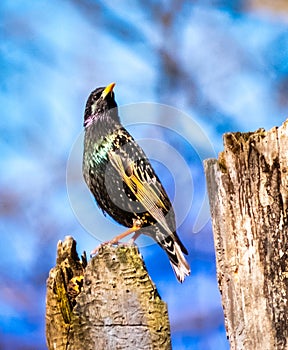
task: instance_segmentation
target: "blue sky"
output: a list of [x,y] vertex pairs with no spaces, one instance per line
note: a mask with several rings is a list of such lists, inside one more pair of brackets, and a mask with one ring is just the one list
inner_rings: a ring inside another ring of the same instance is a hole
[[[171,197],[178,196],[175,211],[181,222],[178,232],[188,249],[192,274],[182,286],[176,281],[165,254],[156,246],[144,239],[138,241],[148,269],[163,298],[168,304],[174,349],[228,349],[219,292],[217,286],[213,238],[209,219],[200,232],[194,233],[193,228],[205,196],[205,182],[202,161],[222,150],[222,133],[234,131],[252,131],[262,127],[267,129],[279,125],[287,118],[288,50],[287,16],[268,8],[249,10],[252,1],[189,2],[184,1],[148,2],[144,5],[141,1],[112,4],[104,1],[50,1],[44,0],[35,2],[3,0],[0,6],[1,25],[0,90],[1,116],[0,161],[1,166],[0,189],[0,226],[2,241],[0,248],[0,259],[2,287],[0,291],[0,349],[45,349],[45,281],[51,268],[54,264],[57,241],[69,234],[77,240],[79,252],[92,250],[99,242],[89,232],[67,194],[66,173],[69,155],[82,130],[84,105],[89,94],[94,88],[116,81],[115,93],[123,121],[151,158],[159,176]],[[89,210],[91,220],[95,220],[101,229],[101,235],[121,232],[123,228],[101,216],[88,193],[81,176],[81,143],[70,173],[74,180],[67,183],[80,207]],[[159,103],[169,106],[154,116],[149,108]],[[181,214],[187,202],[190,210],[182,221]],[[172,113],[170,129],[166,128],[170,111],[178,110]],[[146,116],[143,101],[149,105]]]

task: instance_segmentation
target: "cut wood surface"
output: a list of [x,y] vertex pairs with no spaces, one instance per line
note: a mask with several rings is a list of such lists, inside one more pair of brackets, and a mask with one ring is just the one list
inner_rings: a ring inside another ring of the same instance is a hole
[[226,328],[232,350],[253,350],[257,349],[268,350],[288,349],[288,210],[288,120],[280,128],[275,127],[268,131],[261,129],[255,132],[247,133],[229,133],[224,135],[224,150],[219,156],[218,160],[212,159],[205,161],[205,167],[215,243],[218,281],[221,293],[225,317]]
[[76,243],[72,237],[66,237],[65,242],[58,242],[57,257],[57,264],[50,272],[47,282],[46,319],[46,334],[48,349],[72,350],[117,349],[145,350],[152,349],[171,349],[170,334],[170,329],[166,304],[161,299],[154,284],[148,274],[141,256],[136,246],[124,246],[120,245],[116,247],[109,245],[100,248],[98,254],[87,263],[85,256],[80,260],[76,252]]

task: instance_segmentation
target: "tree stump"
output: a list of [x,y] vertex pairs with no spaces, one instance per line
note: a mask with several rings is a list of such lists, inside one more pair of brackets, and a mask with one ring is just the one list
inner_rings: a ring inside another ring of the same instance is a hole
[[47,282],[46,313],[46,337],[49,350],[55,349],[60,350],[94,350],[151,349],[171,349],[170,336],[170,329],[166,304],[161,299],[154,284],[148,274],[141,256],[136,246],[115,246],[108,245],[100,248],[98,254],[87,263],[85,254],[80,261],[76,251],[76,243],[72,237],[66,237],[65,242],[58,242],[57,255],[57,264],[50,272]]
[[215,243],[218,281],[222,297],[227,334],[230,341],[231,349],[255,350],[256,349],[272,350],[288,349],[288,343],[288,234],[288,120],[280,128],[275,127],[268,131],[261,129],[252,133],[229,133],[224,135],[224,151],[219,156],[218,161],[213,159],[205,161],[205,167]]

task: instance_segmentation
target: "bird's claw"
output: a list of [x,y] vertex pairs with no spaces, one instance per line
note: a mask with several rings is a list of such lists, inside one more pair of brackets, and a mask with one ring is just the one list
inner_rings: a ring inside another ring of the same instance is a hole
[[90,258],[91,258],[97,254],[102,247],[106,246],[117,245],[122,244],[122,243],[116,240],[112,239],[112,240],[104,242],[99,245],[94,249],[90,252]]

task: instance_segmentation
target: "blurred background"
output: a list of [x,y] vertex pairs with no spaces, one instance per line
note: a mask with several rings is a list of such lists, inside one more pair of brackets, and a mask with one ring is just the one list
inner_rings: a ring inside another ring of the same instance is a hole
[[[208,0],[198,1],[172,0],[160,1],[140,0],[120,2],[84,0],[62,0],[17,1],[2,0],[0,4],[0,63],[0,93],[1,115],[0,162],[1,166],[0,189],[0,227],[1,233],[0,256],[0,349],[45,349],[45,284],[49,271],[55,263],[57,241],[70,234],[78,241],[78,252],[92,250],[99,242],[84,229],[71,208],[66,187],[66,167],[71,148],[82,130],[83,112],[87,97],[94,88],[116,81],[115,94],[119,105],[146,102],[166,104],[184,112],[205,132],[216,153],[222,150],[222,134],[231,131],[252,131],[262,127],[268,129],[283,122],[288,116],[288,4],[286,0]],[[168,303],[173,349],[230,349],[226,337],[220,296],[217,285],[214,248],[210,221],[196,234],[192,229],[205,193],[205,182],[202,160],[194,146],[164,131],[157,130],[157,137],[164,139],[181,153],[191,171],[194,189],[192,207],[178,231],[189,252],[192,274],[181,286],[176,280],[165,255],[156,245],[142,246],[141,251],[150,274],[164,300]],[[168,193],[173,196],[173,182],[160,165],[157,171]],[[151,134],[151,127],[135,130],[135,138],[144,138]],[[117,233],[124,229],[118,226]],[[176,207],[176,214],[182,207]]]

